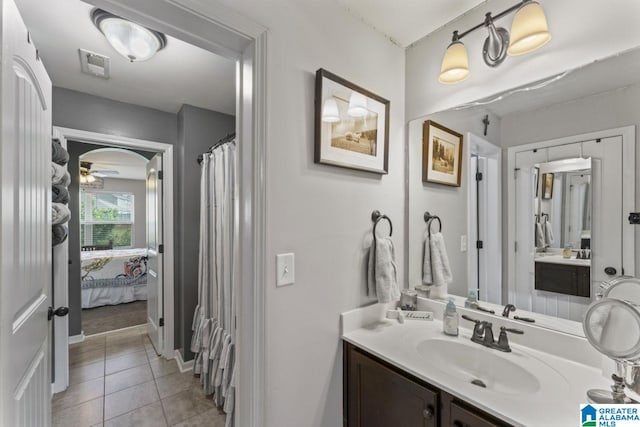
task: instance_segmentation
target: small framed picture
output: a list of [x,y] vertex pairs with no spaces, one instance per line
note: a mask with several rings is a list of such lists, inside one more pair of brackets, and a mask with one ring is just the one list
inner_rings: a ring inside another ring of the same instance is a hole
[[543,173],[542,176],[542,199],[550,199],[553,197],[554,175],[553,173]]
[[463,136],[460,134],[433,121],[430,120],[423,123],[423,171],[422,178],[423,182],[430,182],[459,187],[461,184],[462,160]]
[[390,102],[385,99],[323,69],[319,69],[316,73],[315,118],[315,145],[314,162],[382,174],[388,174],[389,130]]

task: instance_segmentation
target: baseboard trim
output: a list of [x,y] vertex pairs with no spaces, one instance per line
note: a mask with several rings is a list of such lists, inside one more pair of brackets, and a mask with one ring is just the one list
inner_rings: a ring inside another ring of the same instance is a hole
[[177,364],[180,371],[182,373],[193,370],[194,361],[193,359],[189,361],[185,362],[179,349],[176,349],[174,353]]
[[79,335],[69,336],[68,340],[68,344],[74,344],[83,342],[85,340],[85,336],[84,331],[81,331],[81,333]]

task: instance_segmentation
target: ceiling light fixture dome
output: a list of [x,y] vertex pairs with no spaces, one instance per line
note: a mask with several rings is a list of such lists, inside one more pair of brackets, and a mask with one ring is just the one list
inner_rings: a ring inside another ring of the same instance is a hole
[[101,9],[94,9],[91,13],[91,18],[94,24],[102,33],[110,44],[118,53],[132,62],[144,61],[149,59],[166,46],[166,38],[162,33],[152,30],[133,22],[112,14]]

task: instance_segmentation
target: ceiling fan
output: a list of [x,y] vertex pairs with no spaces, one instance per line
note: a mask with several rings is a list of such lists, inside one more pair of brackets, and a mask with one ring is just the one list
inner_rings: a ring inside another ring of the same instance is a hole
[[115,170],[91,170],[93,162],[84,161],[80,161],[80,183],[91,183],[95,182],[96,178],[103,178],[110,175],[117,175],[120,173]]

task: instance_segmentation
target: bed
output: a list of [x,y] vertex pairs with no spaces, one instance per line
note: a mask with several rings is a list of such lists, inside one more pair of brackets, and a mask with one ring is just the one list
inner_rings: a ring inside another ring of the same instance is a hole
[[147,248],[137,248],[135,249],[120,249],[81,251],[81,297],[83,309],[109,305],[114,305],[147,299]]

